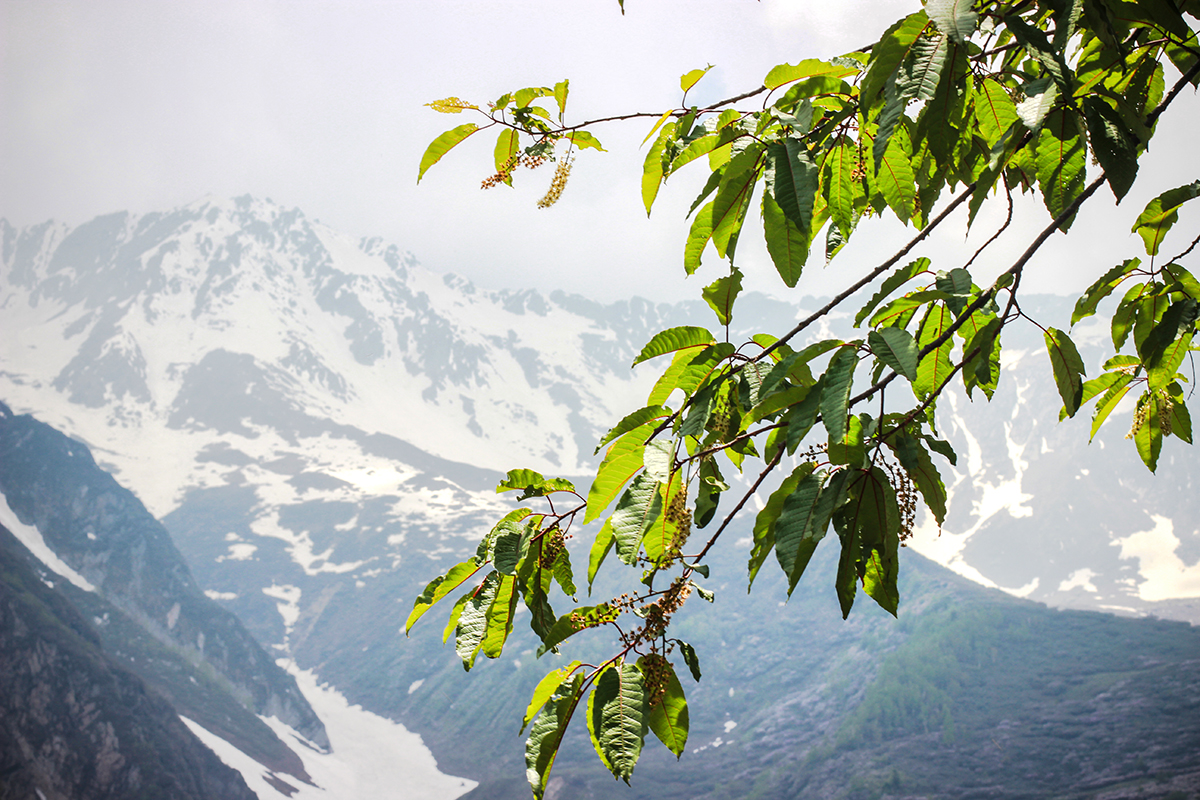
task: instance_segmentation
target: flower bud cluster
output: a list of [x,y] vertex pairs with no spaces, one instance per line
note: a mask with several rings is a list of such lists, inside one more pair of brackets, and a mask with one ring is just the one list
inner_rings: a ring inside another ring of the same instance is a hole
[[691,532],[693,520],[692,512],[687,508],[687,494],[686,487],[679,490],[672,498],[664,514],[666,520],[675,526],[675,534],[665,555],[666,559],[671,560],[678,557]]
[[558,162],[551,184],[546,194],[537,203],[537,208],[548,208],[554,205],[560,197],[568,181],[572,165],[572,160],[569,154]]

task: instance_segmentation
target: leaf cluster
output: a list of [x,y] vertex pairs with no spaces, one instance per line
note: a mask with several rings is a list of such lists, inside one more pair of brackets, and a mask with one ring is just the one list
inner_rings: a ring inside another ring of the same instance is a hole
[[[990,400],[1000,380],[1002,330],[1017,321],[1041,328],[1066,419],[1094,400],[1092,436],[1133,388],[1140,388],[1129,436],[1147,467],[1155,471],[1164,436],[1192,440],[1182,372],[1200,317],[1200,285],[1181,262],[1197,243],[1159,267],[1159,250],[1184,204],[1200,194],[1200,181],[1164,191],[1133,221],[1149,260],[1130,258],[1104,273],[1078,300],[1070,325],[1096,313],[1100,301],[1122,288],[1111,326],[1114,354],[1092,381],[1069,333],[1024,315],[1018,294],[1025,267],[1051,235],[1069,230],[1081,206],[1105,184],[1120,203],[1137,179],[1138,165],[1165,109],[1185,86],[1199,83],[1198,0],[927,0],[922,8],[897,21],[872,46],[827,60],[807,59],[771,68],[758,88],[705,107],[687,105],[687,93],[709,70],[693,70],[681,76],[682,103],[659,114],[629,114],[570,125],[565,121],[567,82],[505,94],[485,109],[451,97],[431,104],[438,112],[482,114],[484,125],[464,124],[435,138],[422,160],[418,179],[450,149],[482,128],[499,128],[491,183],[510,182],[515,165],[536,166],[558,143],[602,149],[587,127],[640,117],[656,119],[645,141],[641,194],[648,215],[663,185],[682,168],[708,168],[707,182],[692,204],[682,262],[686,274],[698,272],[711,249],[726,267],[701,293],[725,333],[684,325],[655,334],[633,361],[665,364],[643,407],[626,415],[598,443],[603,456],[585,499],[567,481],[513,470],[498,488],[545,500],[550,510],[516,509],[489,531],[475,556],[432,582],[417,600],[407,628],[437,601],[469,584],[452,609],[446,630],[468,670],[479,653],[498,657],[522,600],[546,653],[588,628],[606,628],[617,643],[613,657],[599,665],[572,663],[545,676],[526,712],[528,777],[540,798],[562,736],[586,696],[586,720],[598,755],[616,777],[629,780],[649,731],[679,756],[687,740],[687,706],[672,658],[700,677],[696,651],[671,635],[671,619],[692,596],[712,597],[695,579],[710,574],[706,555],[746,504],[784,463],[791,465],[756,514],[748,563],[748,585],[773,555],[793,591],[822,540],[836,539],[840,554],[834,589],[847,617],[860,590],[893,615],[899,610],[899,555],[922,505],[940,526],[948,498],[937,462],[957,458],[937,431],[937,399],[954,381]],[[831,261],[868,220],[890,214],[916,230],[906,246],[790,330],[728,341],[743,275],[736,263],[738,240],[756,215],[772,262],[785,287],[797,286],[813,253]],[[1008,218],[968,262],[938,265],[913,250],[964,205],[969,229],[985,202],[1007,203]],[[636,590],[597,605],[579,606],[565,538],[578,516],[581,524],[603,520],[588,549],[588,587],[610,555],[641,577]],[[971,267],[1010,226],[1015,194],[1040,200],[1050,218],[1021,254],[988,285],[976,284]],[[819,339],[798,348],[801,335],[879,278],[879,287],[854,315],[858,339]],[[743,473],[754,461],[764,466],[730,509],[731,470]],[[556,617],[548,599],[554,582],[571,601],[571,610]],[[570,508],[555,511],[556,497],[566,495]],[[536,102],[553,97],[558,114]],[[1181,73],[1168,90],[1167,69]]]

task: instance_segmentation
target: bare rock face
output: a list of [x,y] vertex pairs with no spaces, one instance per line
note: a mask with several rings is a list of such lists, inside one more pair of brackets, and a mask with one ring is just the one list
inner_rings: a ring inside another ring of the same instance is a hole
[[150,798],[166,800],[253,800],[254,796],[237,773],[226,766],[186,728],[168,702],[102,653],[100,638],[72,604],[34,573],[11,532],[0,526],[0,797],[86,800]]
[[280,669],[235,616],[203,595],[163,526],[149,514],[137,498],[96,465],[88,448],[27,415],[14,415],[0,403],[0,489],[21,521],[36,526],[53,550],[97,588],[97,592],[166,647],[186,653],[191,661],[207,663],[229,681],[238,700],[258,713],[277,716],[319,747],[329,747],[324,727],[290,677]]

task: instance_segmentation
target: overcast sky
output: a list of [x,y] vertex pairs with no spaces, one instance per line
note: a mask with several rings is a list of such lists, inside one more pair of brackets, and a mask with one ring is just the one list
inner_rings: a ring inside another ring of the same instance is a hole
[[[378,235],[411,251],[431,269],[462,273],[484,286],[562,288],[609,300],[640,292],[674,299],[693,296],[722,271],[711,251],[701,275],[682,281],[683,214],[705,175],[681,175],[667,186],[648,221],[637,190],[648,120],[596,128],[609,153],[583,152],[561,202],[549,211],[534,208],[550,179],[550,170],[518,174],[518,187],[480,191],[479,182],[491,172],[492,135],[471,140],[415,184],[420,155],[434,135],[466,120],[435,113],[422,104],[451,94],[482,103],[510,89],[571,79],[570,121],[632,111],[660,111],[679,102],[678,75],[709,63],[717,65],[689,98],[702,103],[753,88],[775,63],[844,52],[874,39],[890,22],[918,5],[914,0],[628,0],[624,18],[613,0],[318,2],[247,0],[216,2],[0,0],[0,214],[19,226],[52,218],[76,224],[110,211],[162,211],[206,197],[251,194],[295,207],[353,236]],[[1119,259],[1138,254],[1138,239],[1127,232],[1142,203],[1163,190],[1200,177],[1200,157],[1182,128],[1200,118],[1200,102],[1190,93],[1164,120],[1139,187],[1118,210],[1107,196],[1078,221],[1081,237],[1057,237],[1026,284],[1030,290],[1077,291]],[[814,258],[806,279],[807,292],[828,292],[900,241],[904,232],[891,223],[825,268]],[[740,257],[752,288],[780,289],[756,237],[746,237]],[[960,227],[931,244],[936,263],[966,249]],[[1045,211],[1033,208],[1017,217],[1026,230],[1046,223]],[[976,228],[986,237],[1000,217],[983,215]],[[981,278],[1008,265],[998,260],[980,265]],[[1180,228],[1195,229],[1198,217],[1190,210]],[[1020,252],[1026,243],[1013,235],[1007,253]]]

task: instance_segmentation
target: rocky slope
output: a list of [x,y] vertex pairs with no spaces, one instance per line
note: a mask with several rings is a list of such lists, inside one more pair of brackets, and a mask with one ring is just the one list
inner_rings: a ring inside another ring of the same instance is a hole
[[202,594],[166,532],[133,495],[96,466],[87,448],[28,416],[14,414],[0,402],[0,494],[20,522],[35,529],[42,540],[77,575],[82,586],[63,583],[78,608],[93,620],[109,654],[172,700],[178,711],[240,746],[269,768],[307,780],[302,763],[254,714],[277,717],[318,746],[329,747],[322,724],[296,686],[232,614]]
[[226,766],[183,725],[170,703],[108,655],[92,625],[59,590],[51,587],[58,575],[39,576],[30,562],[37,563],[6,527],[0,526],[0,797],[57,800],[251,800],[254,796],[238,774]]

